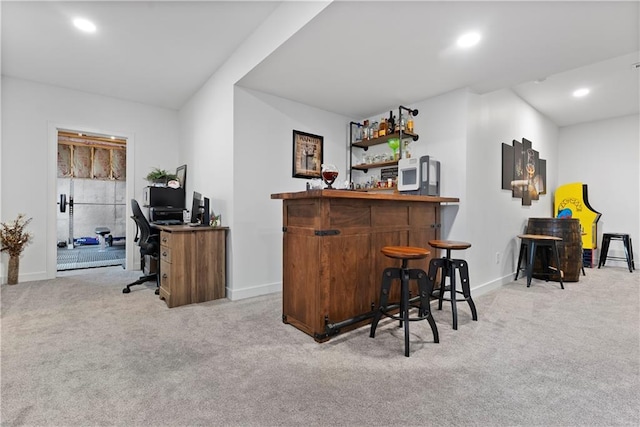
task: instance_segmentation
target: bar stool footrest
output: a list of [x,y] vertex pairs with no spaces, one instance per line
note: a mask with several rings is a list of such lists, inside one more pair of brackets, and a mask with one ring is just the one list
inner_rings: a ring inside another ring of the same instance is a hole
[[[465,297],[463,298],[456,298],[455,301],[458,302],[464,302],[468,301],[471,297]],[[432,297],[436,298],[440,298],[439,295],[440,291],[439,288],[432,293]],[[442,297],[441,299],[444,301],[452,301],[451,297],[447,298],[448,297]],[[456,294],[459,294],[464,296],[464,292],[459,290],[455,290]],[[449,287],[445,288],[444,292],[450,292],[450,291]]]

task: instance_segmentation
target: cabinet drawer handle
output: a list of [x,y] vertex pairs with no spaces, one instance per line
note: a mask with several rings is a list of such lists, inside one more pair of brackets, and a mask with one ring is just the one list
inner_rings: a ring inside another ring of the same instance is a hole
[[165,252],[167,251],[163,252],[162,256],[165,257],[167,256],[167,252]]
[[168,276],[165,272],[162,276],[163,279],[167,279],[168,277]]
[[166,243],[167,242],[167,238],[165,236],[162,240],[163,243]]

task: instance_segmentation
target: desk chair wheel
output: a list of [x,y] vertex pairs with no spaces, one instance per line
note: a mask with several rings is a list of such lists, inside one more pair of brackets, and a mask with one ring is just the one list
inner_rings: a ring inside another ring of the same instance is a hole
[[127,287],[123,289],[122,292],[122,293],[126,294],[131,292],[131,290]]

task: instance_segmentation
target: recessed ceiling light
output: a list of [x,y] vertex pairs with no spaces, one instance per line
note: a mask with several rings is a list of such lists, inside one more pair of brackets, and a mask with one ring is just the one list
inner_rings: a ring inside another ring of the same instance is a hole
[[77,18],[73,20],[73,24],[79,29],[85,32],[93,33],[97,30],[95,24],[88,20],[83,18]]
[[457,39],[457,45],[460,47],[465,48],[470,47],[475,45],[480,41],[481,37],[479,33],[474,32],[470,32],[462,35]]
[[573,94],[574,97],[583,97],[589,94],[590,90],[587,88],[582,88],[574,91]]

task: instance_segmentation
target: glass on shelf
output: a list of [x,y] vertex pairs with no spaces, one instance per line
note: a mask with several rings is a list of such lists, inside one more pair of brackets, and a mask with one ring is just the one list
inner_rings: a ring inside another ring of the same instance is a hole
[[400,146],[400,140],[397,138],[392,138],[387,141],[388,146],[393,150],[394,155],[394,159],[397,159],[398,155],[398,149]]
[[359,142],[363,140],[363,126],[359,123],[358,123],[353,130],[353,136],[352,134],[353,139],[355,142]]

